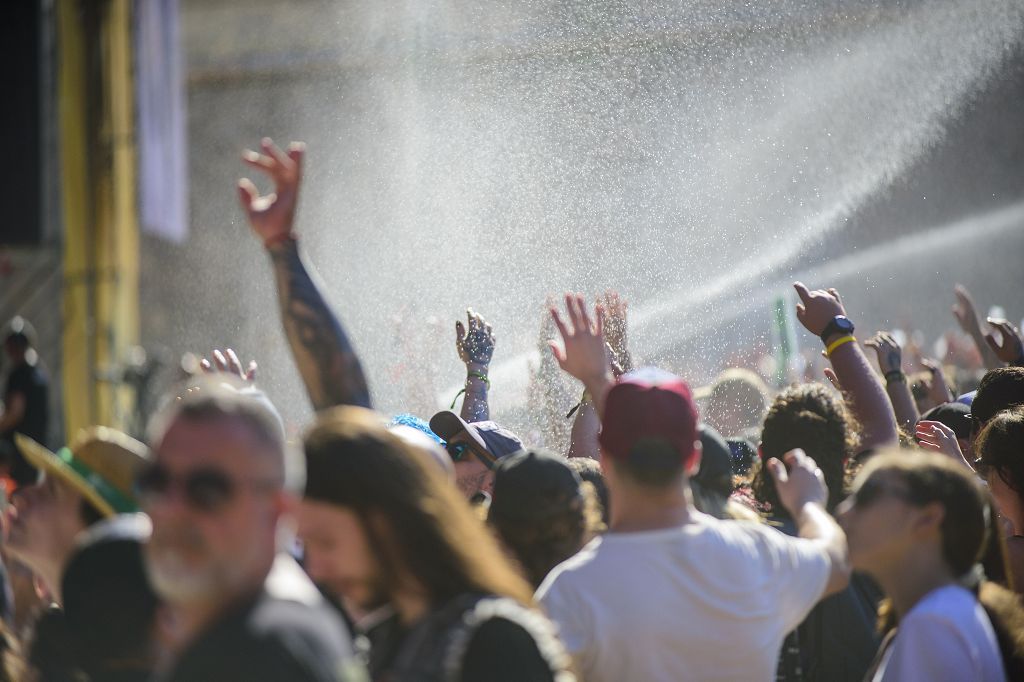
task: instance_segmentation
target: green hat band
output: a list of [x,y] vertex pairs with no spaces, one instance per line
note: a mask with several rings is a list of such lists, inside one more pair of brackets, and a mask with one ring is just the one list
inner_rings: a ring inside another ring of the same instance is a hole
[[86,464],[80,460],[75,458],[71,450],[67,447],[63,447],[55,453],[59,459],[76,473],[89,485],[118,513],[130,513],[138,511],[138,507],[136,503],[117,489],[98,473],[93,470]]

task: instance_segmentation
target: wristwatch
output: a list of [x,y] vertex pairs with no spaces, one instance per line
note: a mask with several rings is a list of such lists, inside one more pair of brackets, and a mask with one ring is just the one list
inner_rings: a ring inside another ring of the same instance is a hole
[[820,336],[823,343],[827,344],[829,338],[835,335],[845,336],[853,333],[855,328],[853,323],[847,316],[839,315],[833,318],[825,328]]

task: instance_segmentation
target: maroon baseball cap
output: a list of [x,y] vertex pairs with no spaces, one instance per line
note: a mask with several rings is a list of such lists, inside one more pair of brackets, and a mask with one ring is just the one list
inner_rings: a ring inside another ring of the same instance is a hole
[[694,443],[698,438],[698,417],[690,388],[680,377],[656,368],[643,368],[624,375],[608,392],[605,402],[603,421],[599,439],[602,449],[613,458],[623,460],[628,458],[636,445],[642,442],[661,441],[676,450],[685,463],[690,461],[695,451]]

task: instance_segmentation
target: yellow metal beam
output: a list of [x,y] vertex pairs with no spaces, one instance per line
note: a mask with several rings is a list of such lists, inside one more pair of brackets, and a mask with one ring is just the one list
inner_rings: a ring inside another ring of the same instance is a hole
[[[82,3],[72,1],[57,3],[61,150],[64,221],[64,392],[66,433],[72,436],[81,428],[98,423],[125,429],[130,419],[133,396],[126,387],[100,381],[97,376],[119,366],[139,339],[138,292],[139,243],[136,198],[136,173],[131,0],[106,0],[93,5],[99,12],[98,22],[82,21]],[[98,75],[85,71],[93,56],[100,58]]]
[[56,4],[58,57],[58,105],[63,223],[63,260],[64,282],[62,299],[63,341],[62,379],[64,408],[65,432],[72,435],[95,420],[92,369],[93,358],[89,355],[90,313],[91,305],[88,282],[91,265],[91,248],[92,198],[88,181],[87,82],[85,67],[87,63],[86,35],[78,14],[78,2],[60,2]]

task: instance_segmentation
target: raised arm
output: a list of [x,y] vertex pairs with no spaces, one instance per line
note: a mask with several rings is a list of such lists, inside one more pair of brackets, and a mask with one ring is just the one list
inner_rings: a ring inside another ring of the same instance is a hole
[[973,340],[981,356],[984,366],[989,369],[1000,368],[1002,364],[996,354],[986,341],[980,322],[973,299],[969,291],[963,285],[957,284],[954,290],[957,301],[951,309],[959,325]]
[[460,416],[467,422],[489,421],[488,391],[490,387],[489,368],[496,342],[491,325],[471,309],[467,309],[467,326],[460,321],[456,321],[456,346],[459,356],[466,368],[466,377],[463,392],[464,396]]
[[553,341],[549,344],[553,354],[562,370],[580,380],[591,397],[598,417],[602,417],[605,395],[614,380],[603,334],[604,312],[598,307],[594,320],[589,316],[587,303],[582,295],[565,294],[565,302],[568,320],[564,321],[556,308],[551,308],[551,314],[562,340],[562,347]]
[[801,450],[797,449],[784,454],[785,464],[775,457],[768,460],[767,465],[775,484],[780,500],[796,523],[799,535],[820,545],[830,559],[830,574],[823,597],[838,592],[847,586],[851,572],[847,541],[843,531],[825,509],[828,493],[823,474],[814,461]]
[[895,414],[886,393],[862,350],[851,334],[835,324],[839,319],[846,320],[845,310],[836,289],[810,291],[800,282],[793,284],[802,302],[797,304],[797,318],[806,329],[822,339],[836,376],[844,391],[851,410],[862,427],[861,451],[898,443],[898,437]]
[[242,159],[250,166],[268,175],[274,183],[275,192],[262,196],[247,177],[239,181],[239,197],[253,231],[262,240],[271,258],[278,293],[279,307],[287,340],[313,406],[318,411],[340,405],[372,406],[366,381],[358,358],[339,321],[325,301],[312,274],[304,264],[293,229],[305,146],[294,142],[285,154],[267,137],[262,142],[262,154],[247,150]]
[[865,346],[873,348],[877,355],[878,364],[886,383],[886,391],[895,413],[898,424],[906,429],[911,430],[920,417],[915,401],[902,366],[902,349],[893,336],[887,332],[879,331],[875,336],[865,342]]
[[[603,329],[609,363],[616,378],[622,374],[633,369],[631,356],[628,349],[627,338],[628,323],[627,318],[628,304],[615,291],[608,291],[603,296],[599,296],[596,308],[603,316]],[[600,429],[600,420],[589,391],[585,391],[583,397],[575,410],[567,456],[597,459],[599,455],[598,437]]]

